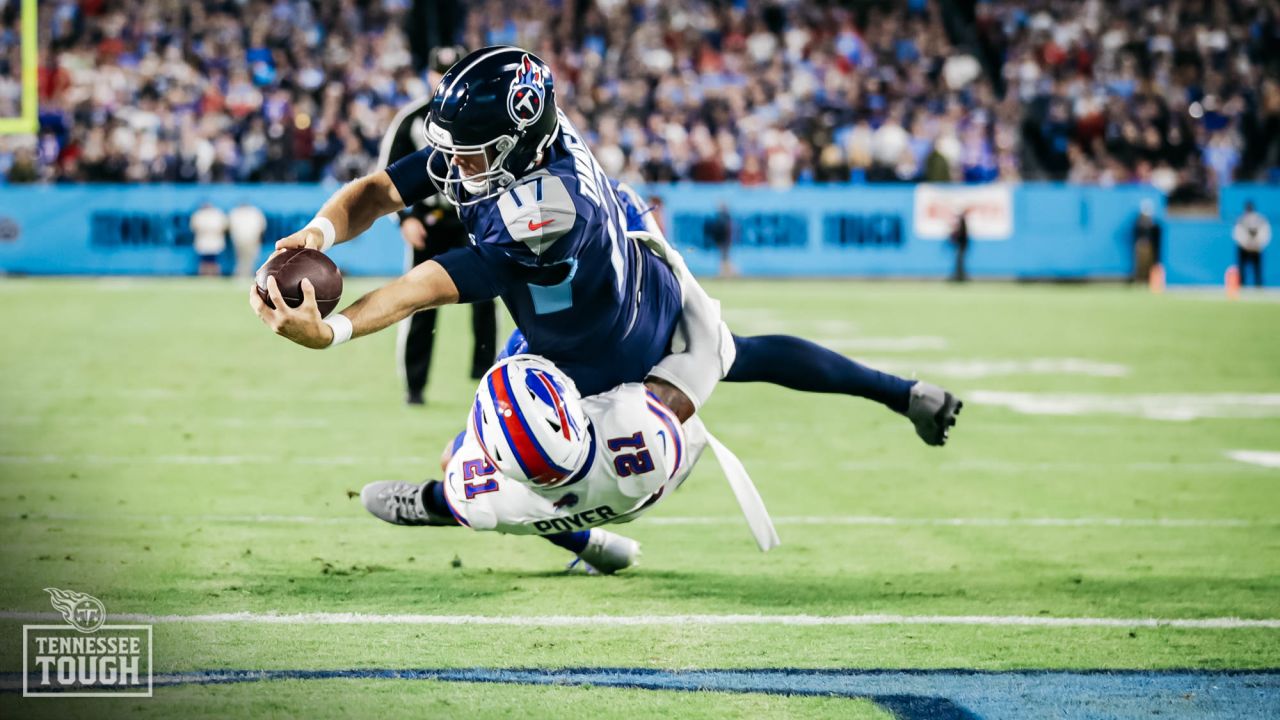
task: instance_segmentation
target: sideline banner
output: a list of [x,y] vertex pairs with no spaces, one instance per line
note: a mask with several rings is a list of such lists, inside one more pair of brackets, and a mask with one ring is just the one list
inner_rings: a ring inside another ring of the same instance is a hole
[[1014,219],[1012,192],[1009,186],[1004,184],[958,186],[930,184],[920,184],[915,187],[914,218],[914,232],[919,238],[929,240],[944,240],[950,238],[961,212],[965,212],[970,238],[977,241],[1006,241],[1013,235]]

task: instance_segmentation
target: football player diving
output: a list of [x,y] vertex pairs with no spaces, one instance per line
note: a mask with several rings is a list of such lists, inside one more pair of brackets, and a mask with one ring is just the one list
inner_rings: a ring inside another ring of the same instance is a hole
[[[577,130],[556,106],[554,82],[549,68],[534,55],[515,47],[488,47],[470,54],[446,72],[432,95],[424,148],[337,190],[305,228],[277,242],[277,248],[308,247],[324,250],[362,234],[377,219],[439,192],[455,205],[473,241],[469,246],[447,251],[322,320],[309,282],[303,281],[304,302],[298,308],[269,307],[251,289],[249,302],[264,323],[280,335],[309,348],[327,348],[381,330],[418,311],[448,304],[501,297],[524,337],[528,352],[551,360],[587,397],[644,378],[669,351],[681,308],[681,291],[668,265],[627,234],[627,209]],[[811,342],[787,335],[732,336],[725,382],[769,382],[798,390],[869,398],[908,418],[927,445],[943,445],[962,405],[959,399],[937,386],[880,372]],[[279,294],[273,278],[268,280],[268,293]]]

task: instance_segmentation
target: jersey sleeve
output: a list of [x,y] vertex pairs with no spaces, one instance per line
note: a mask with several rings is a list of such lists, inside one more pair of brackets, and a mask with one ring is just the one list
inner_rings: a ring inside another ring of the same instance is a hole
[[443,485],[446,502],[452,514],[460,523],[477,531],[498,531],[510,534],[539,534],[537,522],[556,518],[556,510],[550,502],[519,482],[505,477],[485,458],[473,435],[468,432],[461,445],[447,466]]
[[472,244],[464,247],[451,249],[433,258],[444,268],[454,283],[459,293],[459,303],[469,303],[492,299],[506,292],[511,284],[519,281],[520,270],[519,263],[495,248],[479,244]]
[[448,174],[444,156],[440,154],[433,155],[434,147],[428,145],[399,159],[387,167],[386,171],[400,194],[405,207],[409,207],[439,192],[439,189],[428,172],[428,164],[433,162],[437,165],[436,174],[443,177]]
[[487,461],[472,435],[468,432],[446,467],[444,484],[444,496],[450,511],[460,523],[474,530],[492,530],[496,528],[496,514],[492,506],[491,497],[502,489],[505,480],[492,464]]

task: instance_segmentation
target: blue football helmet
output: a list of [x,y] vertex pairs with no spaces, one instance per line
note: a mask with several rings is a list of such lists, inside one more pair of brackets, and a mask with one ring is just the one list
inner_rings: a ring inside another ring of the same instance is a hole
[[[532,170],[558,133],[559,124],[550,69],[542,60],[522,49],[508,46],[493,46],[473,52],[451,67],[441,80],[432,97],[426,127],[427,140],[436,149],[428,163],[428,171],[447,199],[456,205],[469,205],[500,194],[516,180]],[[454,160],[459,156],[483,156],[483,171],[466,174]]]

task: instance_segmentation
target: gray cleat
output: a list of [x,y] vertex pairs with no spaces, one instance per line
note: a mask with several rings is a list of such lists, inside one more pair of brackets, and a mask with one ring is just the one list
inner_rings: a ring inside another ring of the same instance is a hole
[[639,543],[632,539],[598,528],[593,528],[587,546],[578,556],[577,560],[569,566],[570,571],[580,560],[586,567],[587,574],[611,574],[638,565],[641,552]]
[[920,380],[911,388],[907,416],[913,423],[917,433],[929,446],[944,446],[949,438],[950,429],[955,426],[963,404],[961,400],[938,386]]
[[417,484],[400,481],[379,481],[366,485],[361,492],[361,501],[366,510],[381,520],[392,524],[410,526],[437,525],[449,525],[456,524],[450,519],[438,518],[424,504],[423,493],[427,483]]

